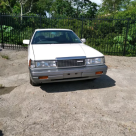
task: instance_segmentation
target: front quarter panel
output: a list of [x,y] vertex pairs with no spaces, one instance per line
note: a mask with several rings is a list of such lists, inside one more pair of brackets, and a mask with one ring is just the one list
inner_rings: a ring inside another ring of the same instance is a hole
[[104,55],[100,52],[93,48],[87,45],[83,44],[81,44],[81,46],[85,53],[86,57],[86,58],[99,57],[104,57]]
[[35,58],[33,48],[31,44],[28,46],[28,67],[29,65],[29,60],[32,59],[30,60],[35,60]]

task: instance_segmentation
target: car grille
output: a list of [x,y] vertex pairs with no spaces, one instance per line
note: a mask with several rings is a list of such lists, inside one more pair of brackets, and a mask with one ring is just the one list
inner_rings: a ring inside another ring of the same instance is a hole
[[70,60],[57,60],[57,67],[78,67],[86,65],[85,64],[85,59],[72,59]]

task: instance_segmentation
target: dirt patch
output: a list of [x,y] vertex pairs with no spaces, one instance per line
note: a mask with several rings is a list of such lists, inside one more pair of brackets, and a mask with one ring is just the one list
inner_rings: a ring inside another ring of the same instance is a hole
[[7,56],[11,59],[8,60],[1,57],[0,58],[0,76],[11,76],[19,74],[23,74],[28,72],[27,61],[27,51],[19,51],[11,50],[13,51],[9,50],[3,50],[0,52],[0,56],[3,55]]
[[107,55],[105,56],[106,64],[111,70],[111,68],[114,69],[112,68],[119,69],[123,69],[134,70],[135,72],[136,66],[136,57],[128,57],[114,56],[109,56]]
[[0,54],[8,54],[11,60],[2,59],[0,56],[0,84],[6,87],[0,90],[0,128],[1,132],[5,136],[15,135],[20,136],[29,136],[33,135],[44,136],[99,136],[136,136],[136,91],[136,58],[131,57],[105,56],[106,60],[106,64],[109,68],[106,76],[102,76],[94,81],[86,80],[88,81],[81,81],[71,82],[57,83],[43,84],[39,86],[35,87],[31,86],[29,82],[29,77],[27,63],[27,51],[11,51],[3,50]]

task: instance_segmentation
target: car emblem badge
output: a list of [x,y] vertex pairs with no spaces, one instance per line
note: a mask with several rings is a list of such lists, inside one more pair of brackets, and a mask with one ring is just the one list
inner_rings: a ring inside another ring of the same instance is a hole
[[82,60],[78,61],[76,62],[79,63],[83,62],[83,60]]

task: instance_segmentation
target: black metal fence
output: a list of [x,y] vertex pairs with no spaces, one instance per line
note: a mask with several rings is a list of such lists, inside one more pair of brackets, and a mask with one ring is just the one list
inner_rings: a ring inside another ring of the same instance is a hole
[[32,34],[35,29],[42,28],[59,28],[72,29],[80,38],[84,38],[87,39],[86,44],[100,51],[105,54],[112,55],[136,56],[136,20],[134,17],[133,19],[129,18],[116,18],[112,17],[90,18],[60,18],[56,17],[48,18],[40,15],[34,16],[13,16],[5,14],[0,14],[0,45],[2,48],[17,49],[27,49],[27,46],[22,43],[23,39],[30,39]]

